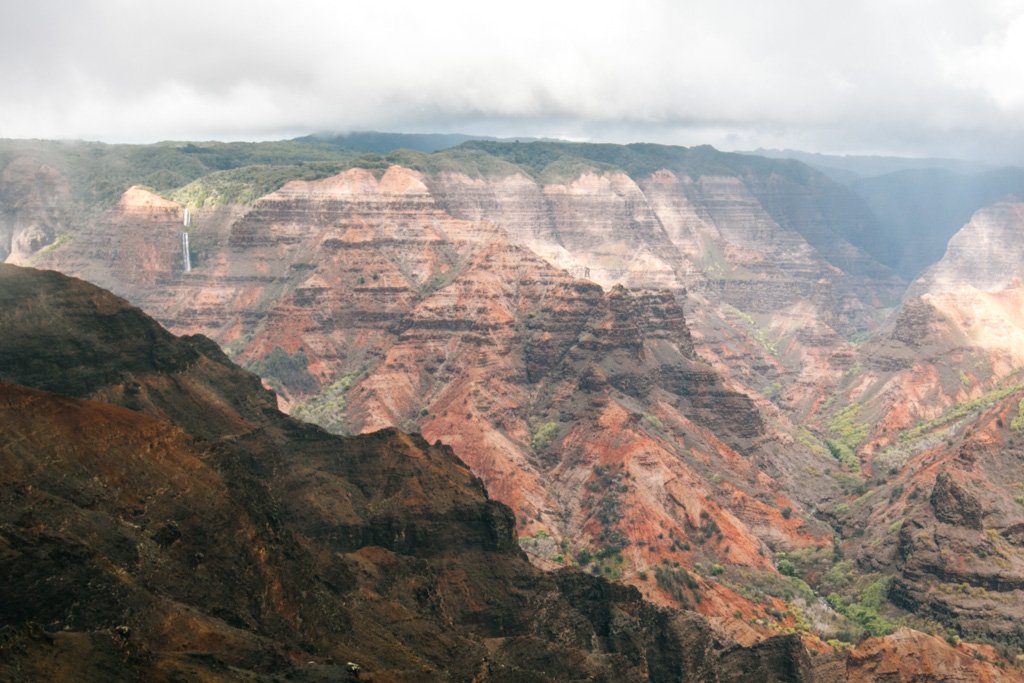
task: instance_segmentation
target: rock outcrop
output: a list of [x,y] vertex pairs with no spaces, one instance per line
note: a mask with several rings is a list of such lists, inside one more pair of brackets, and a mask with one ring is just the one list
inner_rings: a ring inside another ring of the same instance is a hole
[[978,530],[982,529],[982,510],[977,498],[954,480],[949,473],[944,471],[940,473],[936,479],[929,501],[936,519],[944,523]]
[[987,291],[999,291],[1019,283],[1021,270],[1024,266],[1024,244],[1020,238],[1024,219],[1024,204],[1013,201],[1002,201],[977,211],[968,223],[950,238],[943,258],[929,268],[911,287],[910,294],[919,296],[925,293],[954,292],[969,288]]
[[847,666],[848,680],[852,683],[875,683],[881,681],[897,683],[920,681],[940,683],[1001,683],[1021,680],[1017,672],[1000,669],[987,660],[994,655],[990,648],[951,648],[939,638],[907,629],[901,629],[885,638],[870,638],[851,651]]

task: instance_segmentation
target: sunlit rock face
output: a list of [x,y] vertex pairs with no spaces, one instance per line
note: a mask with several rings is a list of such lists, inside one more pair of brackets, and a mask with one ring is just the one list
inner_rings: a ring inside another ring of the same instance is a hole
[[1005,201],[980,210],[949,240],[944,257],[931,267],[912,286],[910,292],[916,295],[960,290],[967,287],[990,292],[1003,290],[1019,285],[1024,263],[1024,203]]
[[[440,174],[427,180],[439,202],[453,214],[499,224],[512,242],[529,248],[556,265],[581,273],[606,287],[620,283],[633,288],[684,288],[714,292],[715,297],[748,312],[777,311],[802,301],[813,301],[834,320],[854,325],[866,302],[894,301],[903,287],[897,277],[848,243],[841,233],[866,216],[853,215],[844,225],[838,211],[852,199],[837,187],[802,185],[782,176],[762,175],[687,177],[663,169],[636,180],[622,172],[588,173],[562,183],[539,184],[522,175],[480,180],[459,174]],[[823,278],[834,290],[825,301],[816,291]]]

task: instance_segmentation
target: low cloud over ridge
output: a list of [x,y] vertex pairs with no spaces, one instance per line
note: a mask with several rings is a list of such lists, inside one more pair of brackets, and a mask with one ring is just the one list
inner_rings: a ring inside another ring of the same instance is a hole
[[615,141],[648,140],[684,144],[711,143],[723,148],[796,147],[832,152],[959,156],[1015,161],[1024,153],[1024,2],[993,0],[978,3],[862,0],[852,2],[700,0],[691,2],[439,3],[235,2],[134,3],[123,0],[96,0],[80,2],[7,3],[0,10],[0,54],[6,75],[0,99],[0,137],[78,137],[118,141],[200,138],[262,139],[327,130],[379,129],[552,136]]

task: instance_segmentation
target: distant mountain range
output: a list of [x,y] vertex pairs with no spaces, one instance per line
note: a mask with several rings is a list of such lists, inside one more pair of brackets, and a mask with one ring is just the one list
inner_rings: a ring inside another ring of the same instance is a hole
[[968,174],[996,170],[999,166],[984,162],[954,159],[855,155],[835,155],[816,153],[787,149],[760,149],[741,153],[778,159],[795,159],[813,167],[840,182],[848,183],[855,179],[878,176],[909,170],[945,170],[953,173]]

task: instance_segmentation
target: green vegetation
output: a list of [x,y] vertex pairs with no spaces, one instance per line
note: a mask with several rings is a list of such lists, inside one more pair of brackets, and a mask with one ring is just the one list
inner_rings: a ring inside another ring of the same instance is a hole
[[841,592],[846,590],[853,582],[855,577],[852,562],[848,560],[843,560],[834,564],[825,574],[822,578],[820,587],[831,592]]
[[796,632],[811,632],[811,626],[803,610],[794,602],[787,602],[786,608],[789,614],[794,620],[794,625],[791,629]]
[[53,242],[31,255],[30,260],[34,263],[47,253],[65,246],[71,241],[71,237],[65,233],[57,236]]
[[858,420],[860,409],[859,405],[854,404],[846,407],[835,414],[829,424],[829,430],[833,438],[824,440],[830,454],[844,466],[845,472],[837,473],[836,478],[846,493],[862,494],[865,485],[860,473],[860,460],[856,451],[866,437],[869,430],[869,425]]
[[170,198],[182,204],[195,207],[214,206],[228,204],[250,204],[257,199],[278,189],[290,180],[316,180],[336,174],[345,169],[346,165],[327,162],[290,165],[255,165],[210,173],[170,193]]
[[361,131],[338,135],[316,134],[295,139],[296,142],[318,143],[335,147],[344,150],[350,150],[362,152],[386,153],[397,149],[405,149],[429,152],[450,148],[476,137],[459,134],[424,134],[392,133],[372,131]]
[[830,440],[826,440],[826,445],[832,456],[846,467],[849,471],[859,471],[860,464],[858,458],[853,450],[844,443]]
[[617,553],[629,544],[628,539],[616,527],[622,517],[621,506],[621,495],[630,489],[623,479],[624,471],[622,466],[604,466],[598,465],[593,468],[594,477],[585,485],[590,495],[585,496],[582,502],[583,507],[600,522],[602,529],[598,539],[606,546],[600,553],[609,554]]
[[638,144],[622,145],[541,141],[525,143],[486,141],[477,140],[467,142],[442,154],[466,149],[477,150],[515,165],[533,177],[545,181],[545,171],[551,167],[553,177],[564,178],[565,169],[575,174],[580,169],[619,168],[635,179],[642,178],[663,169],[695,178],[708,175],[720,175],[775,174],[798,182],[805,180],[815,172],[796,162],[720,152],[707,145],[688,148],[653,144]]
[[590,566],[590,571],[596,575],[603,575],[613,580],[621,578],[625,564],[625,560],[621,554],[620,549],[606,547],[593,552],[588,549],[582,549],[575,554],[575,561],[581,567]]
[[545,167],[537,175],[537,180],[544,184],[565,184],[573,181],[585,174],[590,173],[598,174],[608,172],[614,172],[618,170],[614,166],[575,157],[567,157],[556,160]]
[[804,580],[797,576],[788,576],[769,571],[734,566],[726,568],[725,578],[722,582],[745,597],[755,602],[764,603],[772,597],[780,598],[788,602],[798,598],[810,603],[816,599],[815,593],[812,589]]
[[706,510],[702,510],[700,514],[701,524],[699,528],[701,534],[695,538],[697,543],[702,544],[715,535],[720,541],[723,535],[716,521],[712,518]]
[[474,178],[514,175],[522,170],[504,160],[465,145],[430,154],[424,154],[407,150],[399,150],[392,152],[381,158],[384,163],[384,168],[391,165],[399,165],[428,174],[451,173],[459,173]]
[[844,382],[851,380],[859,376],[863,373],[863,368],[862,364],[858,362],[854,364],[845,371],[844,372],[842,378]]
[[796,567],[791,560],[785,558],[778,561],[777,567],[778,571],[785,576],[794,577],[798,575]]
[[[795,630],[809,630],[850,643],[857,642],[866,635],[883,635],[891,632],[898,626],[921,627],[921,621],[912,615],[893,617],[899,612],[886,601],[891,577],[877,573],[859,574],[853,562],[841,559],[839,548],[804,548],[790,553],[779,553],[775,559],[779,574],[740,567],[726,567],[724,583],[749,599],[764,606],[765,613],[781,622],[790,615],[796,622]],[[787,611],[781,611],[772,606],[772,599],[781,599],[787,603]],[[821,605],[821,595],[827,595],[826,601],[832,611]]]
[[887,635],[895,630],[896,624],[880,614],[879,610],[885,601],[885,596],[890,581],[890,577],[882,577],[865,586],[857,595],[851,598],[846,598],[836,593],[830,594],[827,599],[830,605],[838,612],[863,628],[873,636]]
[[333,433],[340,434],[347,434],[347,425],[345,417],[346,393],[354,382],[365,370],[365,368],[356,372],[344,375],[326,387],[317,395],[296,407],[291,414],[298,419],[316,424]]
[[777,343],[768,339],[764,331],[758,325],[754,318],[749,314],[736,308],[735,310],[738,316],[746,323],[750,337],[752,338],[771,355],[777,355]]
[[656,415],[644,413],[644,421],[651,425],[655,429],[660,431],[664,431],[664,424]]
[[779,396],[784,386],[778,381],[774,381],[763,385],[759,392],[766,398],[774,402]]
[[827,449],[822,444],[819,438],[809,431],[806,427],[800,426],[797,430],[795,437],[799,442],[813,451],[820,454],[826,453]]
[[827,547],[810,547],[784,552],[776,553],[777,566],[783,560],[788,560],[795,566],[795,572],[790,575],[802,577],[807,576],[817,576],[831,567],[835,560],[832,549]]
[[251,166],[283,166],[321,162],[340,162],[357,157],[354,153],[317,142],[287,141],[252,143],[184,142],[165,142],[149,145],[112,145],[94,142],[73,141],[3,140],[0,144],[0,156],[7,158],[22,156],[32,158],[58,169],[68,179],[74,199],[87,205],[103,208],[114,204],[127,188],[133,185],[142,185],[167,194],[197,179],[214,172]]
[[550,421],[533,426],[531,430],[531,446],[534,451],[540,451],[550,445],[559,432],[560,426],[558,422]]
[[398,150],[385,154],[365,154],[358,156],[336,151],[332,158],[303,160],[293,163],[272,163],[235,167],[207,174],[173,192],[172,197],[177,201],[195,206],[214,205],[233,203],[250,203],[263,196],[278,189],[290,180],[317,180],[354,168],[367,169],[379,179],[390,166],[398,165],[426,173],[459,172],[474,177],[514,173],[519,169],[477,151],[454,149],[432,154],[425,154],[408,150]]
[[[958,404],[939,417],[921,424],[901,434],[901,441],[906,442],[938,428],[945,426],[963,417],[990,407],[999,401],[1024,388],[1024,382],[1013,385],[995,389],[977,398]],[[1021,420],[1022,427],[1024,427],[1024,419]]]
[[542,183],[565,183],[587,172],[622,171],[637,179],[664,168],[685,176],[773,174],[802,182],[815,172],[797,162],[721,152],[707,146],[688,148],[648,144],[618,145],[545,141],[526,143],[473,140],[431,153],[390,147],[405,141],[422,149],[438,149],[456,140],[425,142],[414,137],[384,136],[368,145],[365,136],[329,138],[310,137],[274,142],[164,142],[148,145],[117,145],[78,141],[0,140],[0,168],[15,157],[30,157],[57,169],[68,179],[75,200],[91,211],[110,207],[131,185],[141,185],[194,207],[233,203],[250,203],[293,179],[317,179],[355,167],[367,169],[379,177],[391,165],[400,165],[429,174],[458,173],[474,177],[505,176],[522,172]]
[[[843,409],[834,415],[829,425],[829,430],[837,438],[828,444],[831,452],[834,444],[842,450],[844,457],[837,457],[844,462],[845,453],[848,451],[856,459],[856,449],[865,439],[869,430],[869,424],[857,420],[860,410],[860,405],[854,404]],[[859,470],[859,460],[856,466]]]
[[247,369],[264,378],[271,387],[279,391],[283,389],[290,394],[298,394],[312,392],[318,388],[318,383],[308,372],[307,367],[308,363],[304,350],[300,348],[294,355],[289,355],[279,347],[275,347],[268,355],[249,364]]
[[687,570],[681,567],[673,568],[666,566],[660,566],[655,569],[655,578],[657,585],[667,592],[684,607],[688,608],[691,604],[691,595],[694,602],[700,602],[699,584]]
[[1024,399],[1021,399],[1018,403],[1018,409],[1017,414],[1013,419],[1010,426],[1013,431],[1024,431]]
[[595,558],[601,573],[606,577],[612,580],[617,580],[621,578],[625,562],[618,548],[603,548],[595,554]]

